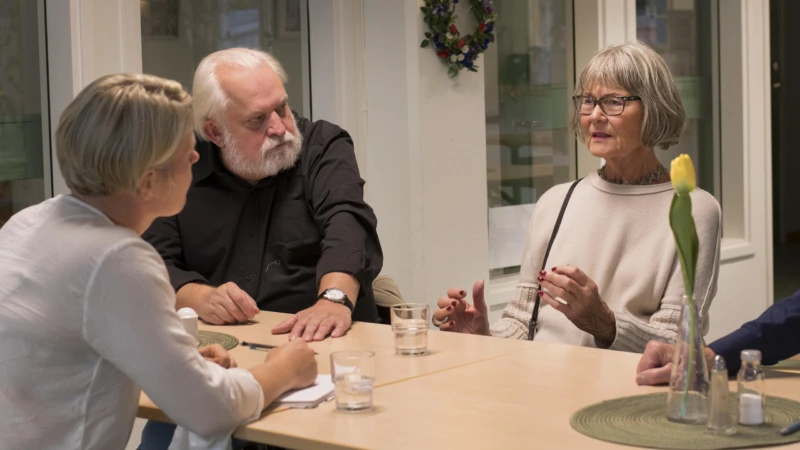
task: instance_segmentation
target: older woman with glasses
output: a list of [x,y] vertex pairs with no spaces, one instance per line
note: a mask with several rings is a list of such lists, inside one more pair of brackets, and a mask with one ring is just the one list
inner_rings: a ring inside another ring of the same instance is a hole
[[[681,271],[668,219],[673,192],[668,171],[658,160],[655,148],[667,149],[678,142],[685,123],[685,112],[675,82],[662,58],[646,45],[640,42],[610,46],[594,56],[584,69],[576,85],[570,126],[592,155],[605,161],[601,168],[578,182],[552,187],[537,201],[527,234],[518,285],[501,318],[490,326],[482,280],[473,286],[473,304],[468,303],[465,289],[451,289],[440,299],[432,320],[441,330],[523,339],[641,352],[649,340],[673,341],[676,337],[683,290]],[[695,292],[704,335],[708,328],[707,311],[715,294],[718,273],[721,214],[719,205],[712,195],[699,189],[690,194],[700,243]]]
[[310,385],[316,378],[317,367],[313,351],[300,339],[268,353],[265,362],[248,369],[237,368],[221,345],[197,350],[195,339],[186,333],[175,311],[175,296],[164,264],[157,251],[140,237],[156,217],[174,215],[183,208],[192,178],[192,165],[198,160],[192,129],[191,98],[177,82],[146,75],[119,74],[102,77],[83,89],[64,111],[56,135],[57,160],[72,194],[58,196],[15,214],[0,231],[0,448],[122,449],[126,445],[135,419],[141,387],[173,421],[204,437],[230,433],[239,423],[258,418],[264,407],[288,389]]

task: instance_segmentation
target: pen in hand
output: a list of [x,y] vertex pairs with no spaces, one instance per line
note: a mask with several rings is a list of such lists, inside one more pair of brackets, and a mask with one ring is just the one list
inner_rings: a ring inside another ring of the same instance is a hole
[[[249,347],[251,349],[265,349],[267,350],[277,348],[280,346],[265,344],[257,343],[242,341],[240,345]],[[314,352],[315,355],[318,355],[318,352]]]
[[258,343],[248,342],[242,341],[241,344],[243,346],[248,346],[252,349],[260,348],[265,349],[271,349],[279,347],[275,345],[262,344]]

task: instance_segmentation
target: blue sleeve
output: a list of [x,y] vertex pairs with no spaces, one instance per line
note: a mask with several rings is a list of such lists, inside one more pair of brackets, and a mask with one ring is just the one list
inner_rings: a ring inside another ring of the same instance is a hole
[[745,324],[739,329],[713,342],[709,346],[715,353],[724,357],[730,374],[738,372],[740,365],[740,351],[747,349],[753,349],[760,350],[762,354],[762,364],[771,365],[800,353],[800,290],[793,295],[774,304],[770,307],[758,318]]

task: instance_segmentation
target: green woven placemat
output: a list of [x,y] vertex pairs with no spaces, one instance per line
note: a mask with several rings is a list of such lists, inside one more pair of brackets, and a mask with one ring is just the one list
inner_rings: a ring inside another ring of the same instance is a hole
[[800,369],[800,360],[785,360],[771,366],[766,366],[768,367],[778,369]]
[[[747,448],[790,443],[800,441],[800,432],[785,437],[779,434],[780,429],[800,419],[800,403],[779,397],[768,396],[766,402],[766,422],[763,426],[751,427],[737,425],[737,433],[732,436],[714,436],[705,433],[705,425],[689,425],[670,422],[666,417],[666,392],[639,396],[621,398],[603,402],[581,409],[572,416],[571,424],[574,429],[585,435],[600,440],[629,445],[644,447],[670,449],[714,449]],[[732,412],[734,409],[735,395],[732,395]]]
[[219,344],[227,350],[231,350],[238,345],[239,341],[236,337],[223,333],[208,331],[204,331],[200,330],[197,335],[198,347],[201,347],[213,344]]

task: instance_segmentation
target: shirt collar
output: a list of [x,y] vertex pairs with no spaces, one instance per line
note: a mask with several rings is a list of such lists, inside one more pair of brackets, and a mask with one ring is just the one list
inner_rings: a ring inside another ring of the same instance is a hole
[[197,136],[196,150],[200,156],[199,160],[195,165],[194,177],[196,181],[200,181],[208,177],[215,172],[227,172],[227,171],[222,162],[219,153],[219,148],[213,142],[202,140]]

